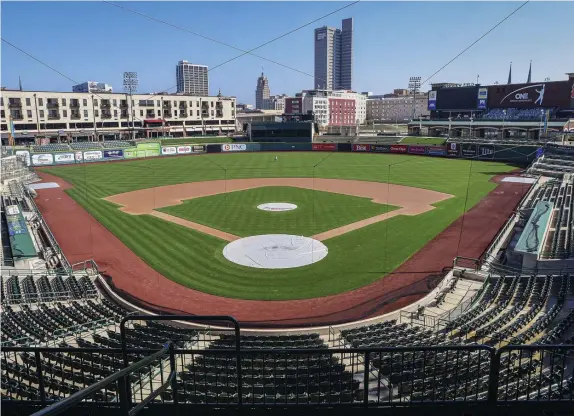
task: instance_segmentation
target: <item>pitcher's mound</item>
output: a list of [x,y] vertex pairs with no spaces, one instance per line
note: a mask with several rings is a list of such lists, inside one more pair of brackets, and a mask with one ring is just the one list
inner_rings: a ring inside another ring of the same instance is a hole
[[300,267],[315,263],[326,257],[328,253],[327,247],[319,241],[308,237],[280,234],[274,234],[270,235],[260,235],[243,238],[232,242],[225,246],[223,253],[224,257],[230,261],[240,265],[257,268],[276,269],[280,269]]

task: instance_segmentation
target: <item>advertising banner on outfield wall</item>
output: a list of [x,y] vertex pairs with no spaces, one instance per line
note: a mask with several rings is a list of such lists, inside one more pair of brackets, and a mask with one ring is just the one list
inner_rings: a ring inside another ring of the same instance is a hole
[[205,146],[203,145],[193,145],[192,148],[192,152],[196,153],[205,152]]
[[352,149],[352,151],[359,152],[369,152],[371,146],[368,144],[353,144]]
[[459,157],[460,155],[460,144],[458,143],[447,143],[447,155],[451,157]]
[[418,154],[423,155],[421,154],[426,154],[426,147],[424,146],[416,145],[412,145],[408,147],[408,153],[414,154]]
[[137,148],[127,148],[122,150],[124,150],[124,158],[129,159],[138,157],[137,156]]
[[390,148],[391,153],[407,153],[408,149],[408,146],[406,145],[391,145]]
[[43,165],[49,165],[53,164],[54,160],[53,155],[51,154],[33,154],[32,157],[32,163],[34,166]]
[[117,150],[105,150],[103,151],[103,155],[104,159],[116,159],[116,160],[125,158],[124,157],[123,152],[124,151],[119,149]]
[[478,148],[478,155],[479,159],[494,159],[495,149],[493,145],[479,145]]
[[187,154],[192,153],[192,147],[189,145],[185,145],[181,146],[178,146],[177,149],[177,154]]
[[170,147],[162,147],[161,150],[161,154],[164,155],[172,155],[177,154],[177,148],[173,146],[168,146]]
[[74,154],[76,162],[82,162],[83,160],[83,153],[80,151],[76,151]]
[[98,151],[100,150],[96,151],[85,151],[83,155],[85,161],[90,161],[101,160],[103,157],[102,151]]
[[477,146],[476,144],[466,143],[462,143],[461,146],[461,151],[462,157],[467,158],[476,158],[477,154]]
[[58,154],[54,154],[54,160],[56,164],[64,164],[75,163],[75,158],[73,153],[56,153]]
[[245,144],[222,144],[221,147],[222,152],[229,152],[242,151],[246,151],[247,149],[247,145]]
[[388,153],[392,152],[391,151],[391,146],[389,145],[371,145],[371,152]]
[[312,146],[312,150],[315,151],[336,151],[338,146],[334,143],[313,143]]
[[428,155],[437,156],[445,156],[446,154],[446,150],[444,146],[428,146],[427,149],[427,153]]
[[21,150],[17,150],[15,153],[16,156],[25,160],[27,166],[30,166],[31,162],[30,154],[29,151]]

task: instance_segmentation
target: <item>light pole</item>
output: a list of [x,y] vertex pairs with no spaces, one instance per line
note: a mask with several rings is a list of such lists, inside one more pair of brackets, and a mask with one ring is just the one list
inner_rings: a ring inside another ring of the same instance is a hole
[[411,91],[413,103],[412,108],[412,115],[411,120],[415,118],[415,111],[416,95],[421,86],[421,77],[410,77],[408,86],[410,91]]
[[506,138],[505,137],[505,132],[504,134],[505,126],[506,110],[505,108],[503,111],[503,117],[502,134],[502,139]]
[[92,102],[93,119],[94,127],[94,140],[95,138],[98,142],[99,140],[97,133],[97,124],[95,116],[95,110],[94,99],[94,95],[91,96]]
[[450,138],[451,132],[451,128],[452,118],[450,115],[448,119],[449,120],[448,129],[448,138]]
[[472,129],[473,121],[474,121],[472,116],[470,117],[469,132],[469,139],[473,140],[472,139]]
[[128,125],[130,116],[131,116],[131,122],[132,140],[136,140],[135,139],[134,114],[132,94],[137,91],[138,83],[138,77],[137,72],[124,72],[123,77],[124,77],[123,81],[124,91],[126,92],[126,96],[129,96],[128,107],[129,112],[128,117]]

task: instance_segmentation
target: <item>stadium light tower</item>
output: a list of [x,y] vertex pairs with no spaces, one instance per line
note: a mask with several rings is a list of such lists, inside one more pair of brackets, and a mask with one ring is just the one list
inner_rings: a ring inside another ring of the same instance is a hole
[[408,86],[412,96],[413,97],[412,114],[411,120],[415,119],[416,107],[416,95],[419,90],[421,86],[421,77],[410,77]]
[[131,121],[132,139],[135,140],[134,114],[132,95],[133,93],[137,92],[138,82],[138,77],[137,72],[124,72],[123,77],[123,82],[124,90],[126,94],[126,98],[128,101],[128,110],[130,113],[128,116],[128,121],[131,115]]

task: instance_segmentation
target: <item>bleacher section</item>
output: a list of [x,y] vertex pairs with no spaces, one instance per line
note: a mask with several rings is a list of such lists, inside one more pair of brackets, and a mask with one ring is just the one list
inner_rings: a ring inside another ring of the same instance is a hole
[[[546,109],[534,108],[530,109],[516,109],[510,108],[508,109],[496,108],[489,111],[489,112],[480,116],[474,116],[478,119],[487,120],[525,121],[539,121],[545,117]],[[555,109],[548,109],[549,113],[549,119],[553,118],[555,114]]]
[[552,177],[561,178],[566,174],[574,174],[574,153],[572,154],[562,153],[556,152],[547,147],[544,155],[539,158],[529,167],[528,171],[530,174],[541,175]]

